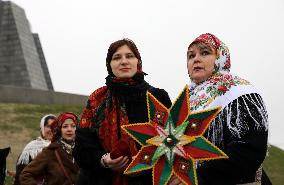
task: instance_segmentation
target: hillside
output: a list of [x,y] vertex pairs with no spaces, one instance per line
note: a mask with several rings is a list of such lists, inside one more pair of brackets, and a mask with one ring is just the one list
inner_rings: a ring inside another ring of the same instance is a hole
[[[40,119],[43,115],[51,113],[57,115],[62,112],[69,111],[73,112],[80,116],[83,106],[52,105],[42,105],[20,104],[8,104],[0,103],[0,148],[10,146],[12,150],[11,154],[7,157],[7,168],[11,171],[15,171],[15,163],[18,156],[24,147],[31,139],[36,138],[39,134],[39,123]],[[264,167],[273,184],[274,185],[284,185],[284,151],[276,147],[272,146],[269,149],[269,154],[264,163]]]
[[39,136],[40,132],[39,123],[42,116],[46,114],[53,114],[58,115],[62,112],[69,111],[73,112],[79,116],[82,111],[83,106],[77,106],[71,105],[73,106],[63,105],[43,105],[21,104],[12,104],[0,103],[0,148],[3,148],[9,146],[11,147],[11,152],[7,159],[7,169],[14,171],[15,167],[15,161],[25,145],[31,140]]

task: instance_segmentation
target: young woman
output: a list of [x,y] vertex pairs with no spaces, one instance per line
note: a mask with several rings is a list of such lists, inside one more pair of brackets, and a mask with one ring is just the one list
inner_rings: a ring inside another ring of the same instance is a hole
[[[165,90],[153,87],[147,83],[144,79],[145,74],[142,69],[142,62],[140,54],[134,42],[128,39],[124,39],[113,42],[109,47],[106,59],[106,63],[108,74],[106,81],[106,86],[100,88],[93,92],[90,96],[86,107],[81,118],[80,127],[77,131],[76,136],[76,143],[73,155],[81,169],[78,178],[78,185],[111,185],[152,184],[151,171],[140,174],[134,177],[123,175],[123,172],[129,163],[132,156],[136,155],[140,146],[124,132],[121,130],[120,126],[133,123],[142,123],[148,121],[148,117],[146,97],[146,92],[149,91],[168,108],[171,106],[170,98]],[[112,155],[114,153],[117,155]]]
[[78,123],[78,119],[76,115],[70,112],[66,112],[59,115],[57,119],[52,123],[51,127],[53,134],[52,143],[46,148],[33,160],[25,167],[20,176],[20,181],[21,185],[36,185],[37,181],[36,180],[38,176],[45,176],[45,183],[49,185],[70,185],[75,183],[76,178],[78,170],[79,169],[73,158],[72,153],[74,146],[75,142],[74,144],[76,126]]

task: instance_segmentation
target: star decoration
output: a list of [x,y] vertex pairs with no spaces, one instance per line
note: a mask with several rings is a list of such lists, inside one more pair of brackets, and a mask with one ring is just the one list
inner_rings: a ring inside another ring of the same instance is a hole
[[215,159],[228,158],[227,155],[202,136],[211,122],[219,112],[221,109],[220,107],[197,112],[190,114],[189,97],[188,86],[186,86],[173,105],[168,109],[151,94],[152,93],[147,92],[148,115],[149,121],[146,123],[138,123],[121,126],[125,131],[142,146],[140,150],[123,173],[129,174],[153,168],[153,185],[167,184],[173,174],[179,178],[184,183],[190,185],[198,185],[195,168],[197,160],[211,160]]

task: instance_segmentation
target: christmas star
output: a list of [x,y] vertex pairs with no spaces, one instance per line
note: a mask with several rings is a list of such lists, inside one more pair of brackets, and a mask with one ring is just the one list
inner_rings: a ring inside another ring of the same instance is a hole
[[153,185],[167,184],[173,174],[186,184],[190,185],[194,185],[198,184],[196,174],[196,170],[195,168],[197,160],[210,160],[223,158],[227,158],[227,155],[202,136],[211,122],[219,112],[221,109],[220,107],[190,114],[189,98],[188,87],[186,86],[173,105],[168,109],[151,94],[152,93],[147,92],[147,100],[149,121],[146,123],[138,123],[121,126],[125,131],[142,146],[140,150],[124,172],[125,174],[129,174],[152,168],[153,168]]

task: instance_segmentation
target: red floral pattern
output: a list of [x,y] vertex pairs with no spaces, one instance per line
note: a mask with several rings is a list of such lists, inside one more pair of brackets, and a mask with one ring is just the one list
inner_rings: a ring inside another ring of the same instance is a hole
[[229,74],[225,74],[217,73],[212,76],[206,81],[190,90],[190,95],[191,101],[190,103],[191,111],[196,110],[197,110],[201,107],[204,108],[212,102],[216,97],[224,95],[227,91],[229,91],[232,86],[243,85],[247,85],[251,84],[247,81],[236,76],[233,76]]
[[[83,114],[81,118],[80,125],[81,128],[92,128],[97,129],[99,126],[98,133],[100,141],[106,152],[110,152],[115,150],[118,140],[118,126],[117,113],[121,114],[120,115],[119,126],[126,125],[129,123],[125,108],[121,106],[117,106],[118,104],[116,99],[112,96],[112,106],[111,110],[106,109],[108,108],[103,108],[104,113],[104,117],[94,120],[95,117],[97,117],[97,111],[101,108],[102,102],[106,102],[107,97],[109,93],[108,92],[108,88],[105,86],[98,89],[90,95],[87,107],[84,109]],[[128,143],[129,150],[132,156],[137,155],[137,150],[136,146],[135,141],[126,134],[125,131],[121,130],[121,137],[120,139]],[[127,185],[127,177],[119,175],[120,174],[115,174],[113,178],[113,184],[118,185]]]

